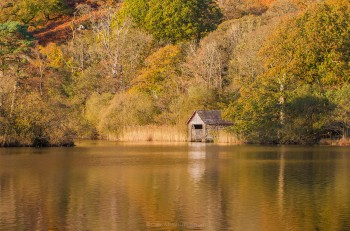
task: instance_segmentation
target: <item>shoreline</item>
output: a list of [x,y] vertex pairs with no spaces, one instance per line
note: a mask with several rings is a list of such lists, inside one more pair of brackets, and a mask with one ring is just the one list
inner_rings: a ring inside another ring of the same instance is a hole
[[[9,143],[1,143],[0,148],[20,148],[18,147],[27,148],[43,148],[66,147],[74,147],[79,146],[79,143],[87,141],[94,141],[98,142],[103,141],[112,143],[113,142],[128,144],[135,144],[133,145],[142,144],[173,144],[196,143],[203,143],[201,142],[192,142],[183,139],[179,140],[159,139],[125,139],[113,137],[109,139],[105,138],[97,139],[77,138],[67,142],[59,144],[42,143],[32,144],[15,142]],[[322,139],[317,143],[308,145],[296,144],[288,144],[290,145],[282,144],[271,144],[265,143],[255,144],[249,143],[236,139],[232,140],[224,139],[218,140],[214,142],[204,143],[203,144],[228,145],[243,145],[266,146],[279,146],[283,145],[290,146],[318,146],[341,147],[350,147],[350,138],[342,138],[337,140],[327,139]],[[224,140],[224,142],[221,141]]]

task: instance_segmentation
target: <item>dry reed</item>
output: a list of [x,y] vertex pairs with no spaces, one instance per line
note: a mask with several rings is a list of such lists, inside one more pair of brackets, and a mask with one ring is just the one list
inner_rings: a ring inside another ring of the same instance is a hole
[[178,142],[183,142],[187,141],[187,136],[186,131],[183,127],[166,125],[161,126],[155,125],[148,125],[144,126],[129,126],[123,128],[120,134],[109,134],[107,137],[108,140],[129,141],[129,142],[136,141],[155,141]]
[[342,138],[338,141],[338,145],[341,146],[350,146],[350,138]]
[[[132,126],[124,127],[119,134],[108,134],[106,138],[109,140],[114,140],[130,142],[143,141],[152,141],[175,142],[188,142],[187,127],[185,126],[181,126],[159,125],[147,125],[145,126]],[[240,144],[244,143],[234,135],[224,130],[220,130],[214,141],[216,143]]]
[[350,138],[343,138],[339,139],[321,139],[319,143],[320,145],[324,145],[339,146],[350,146]]
[[236,144],[242,144],[245,142],[242,140],[238,139],[238,137],[236,135],[229,132],[224,129],[223,130],[219,130],[218,134],[214,141],[216,142],[214,143],[219,143]]

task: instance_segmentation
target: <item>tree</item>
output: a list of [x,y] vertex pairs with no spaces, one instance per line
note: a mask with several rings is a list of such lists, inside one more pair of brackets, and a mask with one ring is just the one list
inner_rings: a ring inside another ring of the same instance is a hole
[[0,25],[0,44],[1,48],[0,53],[2,59],[10,59],[10,57],[13,57],[22,53],[23,52],[28,51],[29,46],[32,44],[33,38],[30,33],[27,32],[27,26],[23,25],[18,22],[12,21],[11,21],[1,24]]
[[206,43],[202,43],[200,47],[188,57],[188,62],[187,67],[189,72],[197,79],[204,82],[207,88],[222,90],[223,86],[223,79],[224,75],[223,74],[225,67],[225,61],[223,55],[224,55],[216,41],[211,41]]
[[331,115],[331,117],[326,128],[332,132],[338,135],[342,135],[344,139],[349,138],[350,132],[350,107],[349,103],[350,93],[350,84],[345,84],[342,88],[338,89],[331,89],[328,93],[328,97],[333,104],[336,105],[334,112]]
[[148,0],[125,0],[121,9],[119,13],[120,17],[125,21],[126,17],[130,17],[132,18],[134,23],[139,27],[144,27],[145,20],[149,7]]
[[84,106],[89,97],[94,93],[112,93],[116,94],[122,91],[126,91],[131,87],[131,83],[142,66],[145,57],[149,52],[152,41],[152,37],[144,32],[132,27],[130,21],[125,20],[118,24],[115,9],[110,8],[109,10],[105,11],[100,15],[91,14],[90,19],[87,23],[91,30],[77,31],[75,35],[69,43],[65,46],[61,46],[63,53],[55,51],[57,47],[53,46],[52,52],[48,57],[52,64],[63,62],[70,71],[68,78],[72,81],[66,86],[70,96],[81,103],[81,106]]
[[180,47],[175,45],[168,45],[162,48],[161,48],[152,54],[147,58],[145,62],[145,66],[140,72],[138,76],[134,79],[133,84],[131,91],[135,91],[145,93],[152,97],[157,108],[159,113],[163,113],[164,114],[168,111],[170,102],[176,97],[180,95],[183,90],[181,75],[181,71],[179,66],[183,59],[183,55],[182,51]]
[[[281,24],[268,39],[261,53],[265,61],[265,71],[251,85],[243,86],[240,92],[241,96],[238,102],[234,103],[231,112],[235,121],[236,128],[246,139],[258,139],[264,142],[272,140],[281,143],[313,143],[319,140],[323,131],[326,130],[327,115],[331,114],[335,106],[324,96],[327,90],[340,87],[349,82],[350,44],[348,39],[350,35],[350,5],[342,1],[333,0],[315,4],[296,18],[291,18]],[[328,121],[332,120],[329,116]]]
[[177,78],[179,75],[179,65],[182,60],[182,52],[179,46],[172,45],[168,45],[158,50],[152,54],[146,59],[145,64],[146,66],[141,70],[139,75],[134,79],[132,89],[152,95],[155,99],[162,98],[166,94],[171,94],[171,92],[180,92],[180,84]]
[[269,34],[274,29],[275,25],[275,18],[270,18],[264,21],[264,18],[253,16],[248,16],[238,20],[235,32],[236,41],[231,53],[229,71],[229,75],[232,79],[232,81],[236,89],[243,85],[251,85],[259,75],[261,75],[265,70],[262,60],[262,58],[259,54],[261,48],[261,44],[264,44]]
[[188,40],[195,40],[199,41],[205,34],[215,29],[217,25],[221,22],[222,13],[214,1],[210,0],[163,0],[165,1],[151,0],[147,1],[141,0],[127,0],[124,4],[122,12],[133,19],[137,25],[144,28],[156,38],[156,39],[168,42],[175,43]]
[[9,116],[11,117],[15,104],[17,94],[17,90],[18,84],[23,72],[23,67],[28,59],[27,56],[33,41],[32,37],[27,31],[27,27],[17,22],[8,22],[0,25],[0,71],[3,76],[11,76],[13,85]]
[[350,80],[350,43],[348,39],[350,35],[350,5],[344,1],[326,1],[322,3],[315,4],[308,10],[295,19],[291,19],[281,25],[268,40],[268,44],[264,48],[263,53],[266,58],[267,75],[273,77],[286,75],[290,78],[294,79],[294,84],[298,83],[303,84],[318,84],[323,87],[330,87],[340,85]]
[[22,97],[17,99],[17,106],[14,110],[13,116],[9,121],[9,125],[11,129],[11,137],[10,135],[6,143],[14,144],[40,146],[62,146],[73,145],[72,137],[74,133],[74,130],[71,125],[72,116],[67,107],[61,98],[59,103],[53,99],[55,98],[48,97],[44,101],[39,93],[40,92],[21,92]]
[[[48,65],[43,54],[33,47],[33,38],[27,31],[27,27],[17,22],[8,22],[0,25],[0,62],[1,66],[0,71],[0,118],[1,122],[0,137],[0,146],[9,145],[35,145],[39,146],[50,145],[67,145],[71,144],[71,140],[72,130],[70,126],[69,111],[62,98],[60,98],[59,103],[54,99],[59,98],[59,94],[49,94],[53,89],[48,90],[44,93],[42,82],[48,68]],[[39,85],[36,80],[39,79]]]
[[67,14],[71,12],[64,0],[19,0],[14,2],[5,2],[4,7],[0,8],[2,15],[0,21],[7,21],[9,20],[20,21],[25,24],[35,24],[45,22],[52,19],[52,17],[59,16],[63,14]]
[[285,121],[280,130],[280,143],[295,144],[313,144],[318,142],[322,137],[327,124],[329,123],[330,119],[329,115],[332,115],[336,105],[330,101],[320,89],[316,86],[303,85],[287,97],[285,108]]
[[143,125],[150,124],[153,122],[154,112],[154,105],[152,99],[149,95],[143,93],[137,92],[128,92],[124,93],[120,93],[113,96],[115,97],[109,102],[108,107],[105,108],[99,116],[100,116],[98,127],[99,134],[103,136],[113,135],[117,137],[122,134],[124,128],[128,126]]
[[260,15],[265,12],[268,8],[268,6],[275,0],[218,0],[217,2],[222,10],[225,17],[227,19],[241,18],[242,17],[249,14]]
[[258,77],[252,84],[241,86],[239,99],[231,104],[228,108],[225,113],[227,117],[234,121],[234,132],[239,135],[240,138],[250,143],[279,143],[279,132],[281,125],[279,122],[280,113],[279,100],[279,89],[278,84],[272,79],[263,79],[262,77]]

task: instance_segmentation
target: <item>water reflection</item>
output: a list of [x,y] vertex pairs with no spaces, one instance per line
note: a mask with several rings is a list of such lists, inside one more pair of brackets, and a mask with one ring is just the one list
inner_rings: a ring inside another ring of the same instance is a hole
[[206,144],[202,143],[191,143],[189,146],[188,157],[190,161],[189,160],[188,170],[190,175],[195,182],[199,182],[202,176],[204,175],[205,171],[206,148]]
[[278,185],[278,198],[277,198],[279,206],[279,209],[280,215],[283,211],[284,193],[284,179],[285,165],[285,161],[284,157],[286,148],[283,146],[281,149],[279,163],[279,168]]
[[350,204],[350,148],[271,147],[227,146],[218,146],[210,144],[184,144],[180,145],[146,144],[133,145],[125,144],[98,143],[98,145],[85,145],[70,149],[0,149],[0,230],[240,230],[349,230]]

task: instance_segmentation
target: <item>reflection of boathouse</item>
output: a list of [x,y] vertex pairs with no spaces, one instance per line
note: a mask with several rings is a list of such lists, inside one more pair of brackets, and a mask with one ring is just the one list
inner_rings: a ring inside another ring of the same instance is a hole
[[219,130],[232,125],[230,122],[222,120],[221,116],[221,112],[217,110],[196,110],[187,122],[188,126],[189,141],[194,142],[213,142],[218,135],[219,134]]

